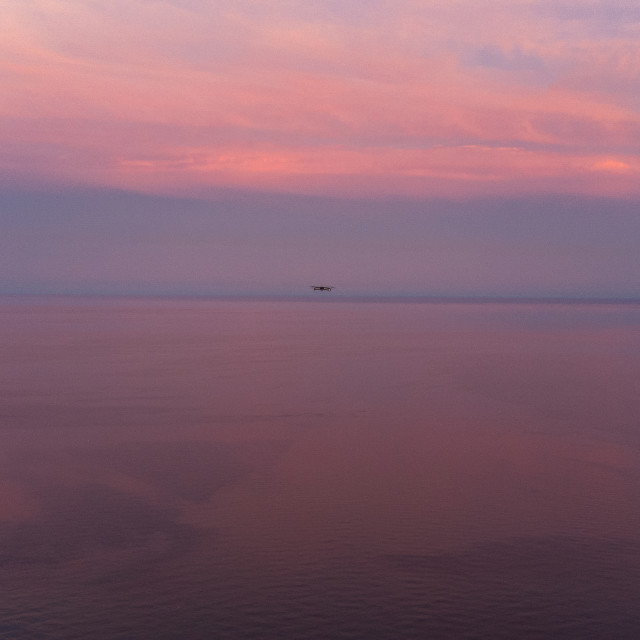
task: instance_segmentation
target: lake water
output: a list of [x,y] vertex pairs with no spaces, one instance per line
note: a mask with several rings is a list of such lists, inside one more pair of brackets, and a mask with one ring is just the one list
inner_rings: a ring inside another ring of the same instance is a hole
[[0,312],[0,638],[13,640],[88,639],[276,639],[640,638],[640,305],[334,303],[327,297],[310,301],[59,299],[4,299]]

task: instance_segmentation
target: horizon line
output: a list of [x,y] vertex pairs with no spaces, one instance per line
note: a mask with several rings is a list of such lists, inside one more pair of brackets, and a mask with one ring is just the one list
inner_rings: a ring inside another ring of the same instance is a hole
[[60,292],[0,292],[0,299],[59,299],[63,298],[82,299],[196,300],[279,301],[306,302],[311,301],[336,302],[423,303],[446,304],[462,304],[466,303],[489,304],[640,304],[640,297],[632,296],[586,296],[530,295],[526,296],[508,295],[443,295],[421,294],[356,294],[316,293],[299,294],[227,293],[222,294],[182,293],[140,293]]

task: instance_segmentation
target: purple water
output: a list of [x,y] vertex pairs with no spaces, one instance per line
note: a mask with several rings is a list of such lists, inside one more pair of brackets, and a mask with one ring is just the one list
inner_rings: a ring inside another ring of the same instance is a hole
[[190,639],[639,638],[640,625],[640,305],[399,304],[259,301],[13,299],[0,302],[0,638],[13,640],[88,639]]

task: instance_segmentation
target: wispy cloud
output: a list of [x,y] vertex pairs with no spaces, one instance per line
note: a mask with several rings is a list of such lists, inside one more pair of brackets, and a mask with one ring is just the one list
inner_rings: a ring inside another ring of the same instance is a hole
[[0,66],[4,89],[0,104],[1,141],[0,172],[25,181],[47,179],[143,188],[179,190],[224,183],[287,190],[385,191],[417,194],[499,193],[548,189],[633,193],[639,191],[637,142],[640,129],[640,42],[637,38],[637,12],[625,9],[626,4],[605,3],[569,3],[490,0],[419,0],[355,2],[284,0],[262,3],[243,0],[134,2],[121,0],[26,0],[5,7]]

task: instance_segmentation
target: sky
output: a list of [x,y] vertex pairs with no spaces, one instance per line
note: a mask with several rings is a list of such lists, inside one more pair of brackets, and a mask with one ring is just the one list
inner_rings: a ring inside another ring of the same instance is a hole
[[370,295],[640,297],[640,3],[623,0],[47,0],[0,0],[0,293],[251,294],[303,294],[310,284],[334,284],[336,294]]

